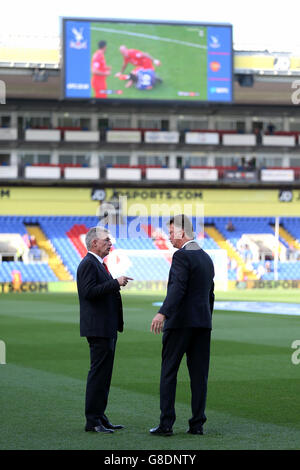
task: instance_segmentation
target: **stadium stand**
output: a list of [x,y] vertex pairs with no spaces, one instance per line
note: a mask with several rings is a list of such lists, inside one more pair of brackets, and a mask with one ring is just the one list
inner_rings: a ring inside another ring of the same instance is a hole
[[[38,249],[48,252],[48,263],[42,263],[36,255],[31,258],[29,262],[13,261],[3,261],[0,265],[0,282],[10,282],[14,270],[20,271],[23,282],[70,280],[75,279],[77,267],[86,250],[82,237],[90,227],[95,226],[99,221],[98,217],[88,216],[1,216],[0,221],[0,230],[2,234],[19,234],[22,238],[26,235],[35,236]],[[228,272],[229,280],[238,280],[240,275],[239,269],[243,271],[243,276],[249,279],[258,279],[269,280],[274,278],[274,254],[272,250],[274,241],[274,217],[212,217],[205,221],[204,237],[198,239],[198,243],[206,250],[226,249],[228,256],[229,268]],[[170,265],[171,255],[166,226],[166,221],[163,217],[159,219],[159,226],[151,226],[148,220],[142,220],[139,231],[135,237],[126,232],[119,226],[109,226],[113,237],[113,253],[120,257],[113,260],[117,265],[125,255],[126,261],[126,274],[138,281],[167,279]],[[292,218],[284,217],[280,228],[284,231],[285,239],[281,233],[280,240],[282,249],[278,265],[278,280],[292,280],[300,278],[300,218]],[[258,244],[262,235],[266,237],[264,245]],[[229,221],[233,224],[233,231],[226,228]],[[132,217],[127,222],[134,222],[136,218]]]
[[[289,57],[289,69],[276,69],[277,55],[266,51],[234,51],[234,103],[210,103],[196,107],[169,103],[167,107],[149,100],[149,106],[124,103],[120,106],[90,100],[79,105],[76,101],[60,99],[63,74],[59,45],[61,38],[47,37],[24,37],[1,37],[0,67],[2,80],[5,84],[6,98],[0,109],[0,179],[4,192],[12,186],[73,187],[105,188],[109,187],[150,188],[210,188],[275,189],[290,192],[299,190],[300,174],[300,119],[297,107],[291,104],[292,85],[299,76],[299,57]],[[0,282],[10,282],[13,272],[20,272],[23,282],[51,282],[74,280],[78,263],[86,251],[82,238],[89,227],[98,224],[98,218],[90,215],[57,216],[54,204],[46,213],[28,210],[28,216],[7,215],[0,211],[0,235],[4,237],[1,245]],[[279,260],[274,260],[275,220],[273,216],[237,217],[229,211],[206,217],[204,231],[198,242],[204,249],[219,252],[224,249],[228,257],[228,278],[232,281],[247,279],[260,280],[274,279],[274,270],[281,280],[300,279],[299,259],[300,247],[300,217],[281,217],[279,231]],[[141,223],[139,238],[122,234],[123,226],[112,226],[113,237],[112,264],[122,265],[127,274],[137,280],[156,280],[167,279],[172,252],[168,238],[165,222],[162,218],[156,228],[149,219]],[[230,220],[235,231],[225,228]],[[29,242],[33,235],[36,243],[33,247]],[[244,78],[250,78],[246,87]]]
[[21,278],[23,282],[51,282],[59,280],[54,273],[49,265],[44,263],[40,264],[25,264],[22,262],[14,262],[9,261],[0,263],[0,282],[12,282],[12,275],[13,271],[19,271],[21,274]]

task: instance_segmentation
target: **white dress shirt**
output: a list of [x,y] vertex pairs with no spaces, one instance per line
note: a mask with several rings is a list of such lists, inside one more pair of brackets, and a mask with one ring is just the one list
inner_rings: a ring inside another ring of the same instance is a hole
[[87,252],[91,254],[94,256],[98,259],[101,264],[103,264],[103,259],[95,253],[90,251]]

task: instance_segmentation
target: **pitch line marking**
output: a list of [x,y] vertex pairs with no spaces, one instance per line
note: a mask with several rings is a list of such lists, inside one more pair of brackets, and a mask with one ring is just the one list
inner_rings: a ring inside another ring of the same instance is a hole
[[207,49],[207,46],[201,45],[179,40],[162,37],[149,35],[142,33],[138,33],[121,30],[117,30],[108,28],[96,27],[91,27],[91,30],[102,31],[112,33],[122,34],[130,36],[140,37],[154,40],[172,43],[203,49]]
[[[214,305],[214,310],[232,311],[252,313],[268,314],[279,315],[296,316],[300,316],[300,304],[287,303],[277,302],[267,302],[245,301],[216,301]],[[158,307],[162,306],[163,302],[155,302],[151,305]]]

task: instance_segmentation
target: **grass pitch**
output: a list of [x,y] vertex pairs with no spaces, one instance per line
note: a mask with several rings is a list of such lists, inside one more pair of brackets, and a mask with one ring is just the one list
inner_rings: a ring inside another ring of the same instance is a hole
[[[184,360],[179,371],[176,401],[177,419],[174,426],[174,435],[168,439],[149,435],[149,429],[159,423],[159,389],[161,337],[150,334],[150,323],[157,310],[151,303],[162,299],[157,296],[123,295],[125,315],[125,332],[119,335],[111,391],[107,413],[112,422],[124,424],[126,428],[111,435],[101,435],[84,432],[84,399],[86,378],[89,365],[89,352],[86,340],[79,337],[77,296],[69,294],[15,294],[1,296],[0,319],[0,337],[6,344],[6,365],[0,365],[0,402],[1,416],[0,449],[23,449],[166,450],[277,449],[300,449],[299,395],[300,383],[300,366],[292,363],[292,342],[300,337],[300,318],[277,315],[214,311],[211,363],[208,390],[207,419],[204,436],[193,436],[186,434],[190,412],[190,396],[188,375]],[[217,295],[217,300],[242,296],[243,300],[254,300],[244,292]],[[268,293],[259,292],[256,296],[269,301]],[[287,301],[280,293],[276,300]]]

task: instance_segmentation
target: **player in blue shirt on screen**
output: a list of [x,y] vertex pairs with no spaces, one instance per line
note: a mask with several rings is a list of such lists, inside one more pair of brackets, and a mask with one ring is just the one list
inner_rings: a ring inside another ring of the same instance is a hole
[[152,69],[136,68],[129,74],[125,74],[117,73],[116,76],[121,80],[127,80],[125,87],[128,88],[134,85],[137,89],[142,90],[149,90],[153,88],[157,84],[162,82],[161,78],[157,76],[156,72]]

